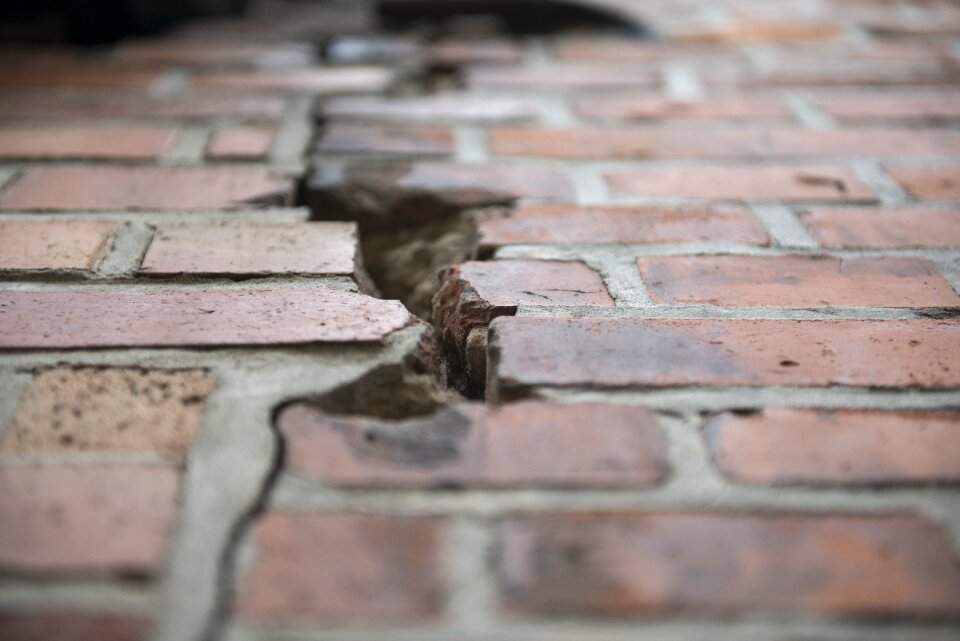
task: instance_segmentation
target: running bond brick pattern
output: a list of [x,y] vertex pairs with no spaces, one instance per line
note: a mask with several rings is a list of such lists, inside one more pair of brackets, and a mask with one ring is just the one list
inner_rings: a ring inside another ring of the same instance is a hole
[[[13,641],[574,640],[954,641],[960,634],[960,251],[960,6],[938,0],[581,0],[622,25],[535,30],[498,15],[425,19],[389,30],[376,1],[255,2],[245,15],[184,22],[164,34],[90,51],[61,46],[0,48],[0,638]],[[433,290],[432,313],[420,318],[377,292],[409,276],[417,296]]]

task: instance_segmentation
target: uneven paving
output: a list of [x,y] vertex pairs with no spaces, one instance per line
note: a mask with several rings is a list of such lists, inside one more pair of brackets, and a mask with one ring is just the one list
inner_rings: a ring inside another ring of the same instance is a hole
[[960,632],[960,6],[936,0],[583,0],[618,23],[532,34],[505,18],[461,18],[387,30],[373,1],[260,3],[243,18],[190,22],[163,36],[89,52],[58,47],[0,49],[0,639],[15,641],[450,641],[615,641],[650,638],[683,641],[947,641]]

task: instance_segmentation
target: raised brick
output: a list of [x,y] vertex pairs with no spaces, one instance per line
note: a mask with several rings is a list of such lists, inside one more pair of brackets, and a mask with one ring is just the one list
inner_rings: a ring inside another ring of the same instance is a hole
[[441,604],[440,550],[441,542],[440,522],[434,518],[341,513],[270,512],[257,523],[254,537],[258,550],[257,559],[239,594],[238,614],[245,620],[309,623],[361,622],[396,623],[435,619],[440,614]]
[[129,42],[118,48],[113,54],[115,58],[126,63],[149,64],[161,64],[197,66],[224,66],[245,65],[259,67],[294,67],[310,65],[314,60],[315,54],[312,46],[294,43],[261,44],[190,41],[169,39],[163,40]]
[[960,575],[949,539],[942,529],[914,516],[761,515],[674,512],[670,513],[606,513],[526,516],[509,519],[499,527],[499,576],[509,609],[527,615],[564,616],[615,616],[754,613],[758,611],[871,616],[924,615],[955,616],[960,610]]
[[638,258],[638,267],[655,303],[673,305],[713,305],[731,307],[808,307],[831,306],[867,307],[960,307],[960,299],[932,262],[924,259],[911,257],[839,258],[827,256],[689,256],[659,257],[651,256]]
[[81,118],[149,118],[182,119],[235,118],[279,119],[283,114],[284,102],[282,98],[270,96],[233,96],[229,97],[186,93],[173,96],[155,96],[138,92],[94,92],[63,91],[53,94],[48,90],[5,91],[0,97],[0,117],[30,120],[47,120]]
[[665,198],[674,197],[739,201],[770,201],[774,200],[805,201],[876,202],[876,197],[848,168],[819,166],[793,167],[764,165],[756,167],[648,168],[619,171],[607,174],[607,180],[612,191],[618,195]]
[[71,270],[92,271],[99,262],[118,227],[116,223],[104,221],[50,221],[0,220],[0,270]]
[[768,237],[762,226],[746,209],[734,206],[669,208],[665,207],[617,207],[557,205],[524,205],[504,214],[495,213],[479,216],[476,222],[482,249],[487,252],[501,246],[512,244],[644,244],[669,243],[735,243],[755,245],[767,245]]
[[630,128],[558,129],[532,128],[495,128],[489,132],[491,148],[495,154],[506,156],[607,159],[622,158],[782,158],[799,157],[816,158],[861,156],[882,157],[915,157],[948,158],[960,154],[960,134],[949,130],[877,129],[815,131],[799,129],[722,129],[694,130],[678,127],[636,127]]
[[712,418],[706,428],[706,438],[717,466],[729,477],[740,482],[763,484],[815,483],[820,484],[900,484],[960,482],[960,441],[957,437],[960,412],[889,412],[881,411],[768,409],[752,415],[725,414]]
[[246,125],[248,126],[233,126],[219,129],[212,134],[207,149],[207,156],[216,159],[265,159],[269,153],[275,136],[275,131],[273,127]]
[[7,571],[51,574],[56,573],[153,573],[158,567],[174,526],[178,489],[177,472],[171,468],[156,466],[110,465],[106,466],[59,467],[27,466],[0,467],[0,521],[5,525],[0,530],[0,569]]
[[0,454],[10,456],[81,451],[132,452],[150,452],[172,456],[185,456],[198,432],[207,397],[214,391],[214,381],[198,370],[155,370],[120,368],[105,369],[57,367],[37,373],[21,394],[18,406],[6,430],[0,449]]
[[135,210],[158,209],[215,209],[252,207],[264,204],[285,204],[292,188],[289,180],[271,177],[264,169],[248,167],[201,168],[91,167],[45,167],[27,169],[0,195],[0,210]]
[[655,66],[643,67],[636,65],[605,65],[566,63],[542,67],[498,66],[474,67],[467,70],[466,77],[467,85],[472,88],[489,88],[519,90],[540,90],[544,89],[567,90],[609,88],[632,88],[657,86],[659,82],[658,72]]
[[335,123],[326,127],[314,148],[314,152],[377,155],[405,155],[414,156],[451,155],[454,151],[454,139],[450,129],[438,127],[399,126],[365,124],[361,125]]
[[89,159],[154,159],[159,157],[171,146],[176,134],[176,128],[159,126],[50,125],[46,126],[0,126],[0,157],[6,158]]
[[199,75],[193,80],[194,86],[205,89],[232,90],[289,94],[328,94],[351,93],[372,93],[385,91],[394,82],[394,74],[390,69],[373,67],[346,67],[334,68],[277,71],[265,72],[221,72]]
[[960,209],[952,208],[857,208],[817,209],[800,213],[800,219],[821,246],[833,248],[869,248],[878,249],[918,247],[923,248],[941,248],[960,247]]
[[189,290],[0,292],[0,348],[11,349],[81,347],[280,345],[311,343],[380,341],[388,334],[409,324],[412,319],[399,302],[381,300],[358,294],[325,289],[229,290]]
[[791,114],[780,97],[773,96],[720,96],[702,100],[677,100],[655,95],[624,96],[620,95],[581,96],[576,103],[577,111],[586,118],[622,120],[721,119],[739,120],[754,119],[785,119]]
[[274,274],[295,273],[357,276],[359,267],[357,259],[358,251],[357,231],[354,223],[332,222],[273,225],[260,224],[256,225],[186,225],[162,227],[155,234],[141,266],[140,273],[157,274]]
[[889,174],[913,196],[920,199],[931,200],[947,200],[960,199],[960,167],[916,167],[914,168],[888,168]]
[[920,90],[898,90],[883,92],[874,90],[870,92],[827,94],[816,97],[821,109],[833,118],[852,121],[883,120],[960,120],[960,93],[953,91],[924,92]]
[[23,611],[19,612],[0,612],[0,633],[6,641],[144,641],[149,633],[149,621],[140,616],[131,615],[88,613],[60,608]]
[[470,261],[453,268],[449,277],[452,281],[458,278],[469,293],[470,299],[498,310],[515,310],[518,305],[571,305],[612,306],[613,302],[596,272],[581,263],[528,260],[498,260],[480,262]]
[[500,394],[510,396],[532,386],[569,386],[588,385],[605,387],[748,386],[832,386],[946,388],[960,386],[960,352],[956,348],[960,335],[960,323],[929,320],[889,321],[818,320],[814,321],[735,320],[561,319],[557,318],[501,317],[491,323],[490,348],[494,355],[491,378]]
[[373,419],[328,416],[307,405],[295,405],[284,411],[279,423],[288,443],[289,470],[294,474],[330,485],[356,487],[593,487],[625,487],[649,485],[664,479],[668,467],[664,440],[653,413],[645,408],[594,404],[555,405],[541,402],[523,402],[491,409],[478,405],[455,406],[428,417],[391,422]]
[[388,98],[376,96],[341,97],[326,101],[321,107],[321,115],[326,118],[342,118],[431,124],[438,122],[464,122],[471,123],[529,121],[539,117],[540,111],[536,105],[527,100],[518,97],[463,93],[430,95],[404,98]]

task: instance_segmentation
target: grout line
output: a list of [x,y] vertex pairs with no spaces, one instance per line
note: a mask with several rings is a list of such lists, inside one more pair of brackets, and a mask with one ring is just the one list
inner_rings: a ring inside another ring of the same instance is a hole
[[574,126],[579,123],[579,118],[570,104],[571,96],[563,95],[546,95],[539,97],[538,102],[544,125],[556,127],[569,127]]
[[876,194],[882,205],[893,206],[905,204],[909,199],[908,195],[884,170],[880,162],[876,161],[853,161],[852,166],[858,178]]
[[160,160],[160,164],[167,166],[190,166],[202,164],[205,160],[206,150],[212,131],[212,127],[208,125],[191,124],[181,128],[174,142]]
[[664,93],[673,101],[682,102],[695,102],[703,100],[705,95],[705,90],[700,78],[693,65],[684,63],[667,63],[663,68]]
[[496,580],[491,571],[489,563],[494,538],[489,525],[484,520],[468,516],[455,516],[450,519],[446,529],[445,549],[448,568],[447,605],[447,617],[453,629],[477,631],[489,629],[495,625],[497,605],[497,593]]
[[784,101],[798,122],[809,129],[818,130],[836,129],[836,122],[818,106],[811,95],[803,92],[787,92],[784,96]]
[[480,164],[488,162],[490,158],[486,129],[480,126],[466,125],[458,125],[453,128],[455,143],[455,158],[458,162],[470,164]]
[[149,94],[155,97],[165,97],[180,93],[186,88],[189,80],[190,74],[187,70],[181,68],[179,69],[172,69],[157,82],[149,88]]
[[315,132],[312,120],[314,98],[307,96],[302,96],[289,99],[283,118],[274,138],[269,155],[269,162],[271,169],[280,172],[298,175],[303,172],[303,158]]
[[126,222],[121,225],[112,241],[110,248],[98,266],[96,272],[98,277],[104,278],[135,277],[153,237],[154,227],[144,222]]
[[749,207],[766,229],[772,240],[777,246],[786,247],[816,248],[818,245],[791,209],[783,205],[769,204],[753,204]]
[[578,167],[567,165],[566,170],[574,188],[576,203],[583,205],[591,205],[607,203],[609,199],[608,187],[602,171],[588,166],[582,166]]

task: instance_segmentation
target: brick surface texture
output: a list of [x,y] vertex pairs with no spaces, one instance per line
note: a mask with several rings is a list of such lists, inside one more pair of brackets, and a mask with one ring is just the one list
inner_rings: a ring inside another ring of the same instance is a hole
[[[960,636],[960,6],[950,0],[586,0],[529,2],[206,1],[24,4],[0,30],[0,635],[2,641],[449,641],[455,639],[517,641],[953,641]],[[82,47],[74,30],[162,20],[184,12],[162,30]]]

